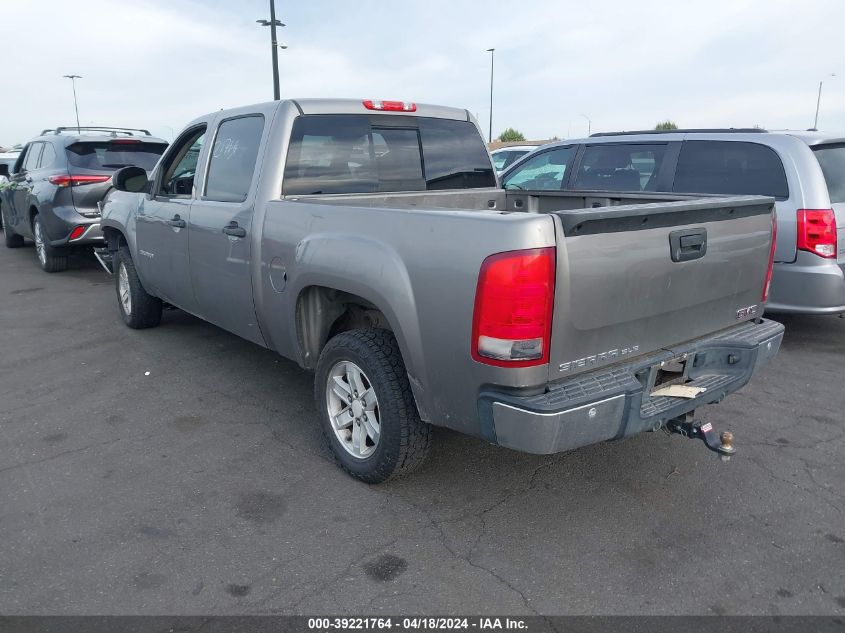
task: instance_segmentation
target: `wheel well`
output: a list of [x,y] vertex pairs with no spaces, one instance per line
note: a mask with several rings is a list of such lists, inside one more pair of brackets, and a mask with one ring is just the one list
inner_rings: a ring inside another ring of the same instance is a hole
[[127,243],[125,236],[118,229],[111,227],[103,227],[102,231],[108,245],[109,251],[116,252],[122,245],[126,245]]
[[301,360],[305,367],[312,368],[316,366],[320,353],[328,340],[342,332],[358,328],[375,328],[393,330],[383,312],[371,302],[357,295],[321,286],[310,286],[302,291],[297,299],[296,317],[297,336],[301,352]]

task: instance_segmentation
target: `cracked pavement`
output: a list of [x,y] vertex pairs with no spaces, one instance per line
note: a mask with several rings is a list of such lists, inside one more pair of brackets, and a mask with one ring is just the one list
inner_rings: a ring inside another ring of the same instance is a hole
[[429,462],[413,477],[373,488],[355,481],[333,465],[317,428],[310,375],[291,362],[181,312],[167,311],[160,329],[136,332],[121,324],[110,279],[89,257],[75,257],[68,273],[49,275],[38,270],[32,248],[0,251],[0,607],[3,614],[490,614],[844,614],[845,610],[845,469],[843,464],[845,319],[784,316],[787,333],[778,359],[739,393],[699,413],[719,430],[733,430],[739,454],[724,465],[699,442],[655,433],[553,456],[527,456],[437,428]]

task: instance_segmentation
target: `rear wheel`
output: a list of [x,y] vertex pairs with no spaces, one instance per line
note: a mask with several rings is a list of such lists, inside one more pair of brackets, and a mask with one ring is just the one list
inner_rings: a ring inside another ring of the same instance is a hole
[[22,236],[16,234],[11,228],[1,206],[0,207],[0,218],[2,218],[2,223],[5,245],[8,248],[18,248],[24,245],[24,240]]
[[50,245],[50,243],[45,231],[39,215],[36,215],[33,220],[33,233],[38,260],[43,270],[50,273],[63,271],[67,269],[68,263],[67,255],[62,253]]
[[115,271],[115,285],[120,313],[125,324],[134,329],[144,329],[158,326],[161,320],[162,312],[162,301],[146,292],[138,276],[128,248],[124,246],[117,252]]
[[348,473],[367,483],[375,484],[410,473],[422,464],[428,452],[432,427],[420,419],[397,342],[392,332],[380,329],[356,329],[337,335],[327,343],[320,356],[315,376],[315,395],[325,437],[337,461]]

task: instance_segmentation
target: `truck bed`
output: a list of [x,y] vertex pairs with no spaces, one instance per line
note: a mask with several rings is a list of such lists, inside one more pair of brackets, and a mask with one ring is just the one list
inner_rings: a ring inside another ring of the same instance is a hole
[[[504,191],[500,189],[460,191],[364,194],[294,197],[299,202],[424,212],[451,211],[509,214],[546,214],[554,221],[557,255],[555,304],[548,379],[553,381],[659,350],[663,350],[761,316],[761,295],[766,275],[772,230],[773,199],[754,196],[735,197],[642,193]],[[672,260],[672,240],[701,238],[703,253],[690,252],[691,258],[681,262]]]

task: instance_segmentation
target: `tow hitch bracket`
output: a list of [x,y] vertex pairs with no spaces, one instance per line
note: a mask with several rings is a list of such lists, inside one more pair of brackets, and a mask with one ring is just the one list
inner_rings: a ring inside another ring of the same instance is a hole
[[733,445],[733,435],[730,431],[717,432],[711,423],[694,420],[692,414],[686,414],[685,416],[669,420],[666,427],[670,433],[676,433],[690,439],[701,439],[708,449],[718,454],[723,462],[727,462],[736,451]]

